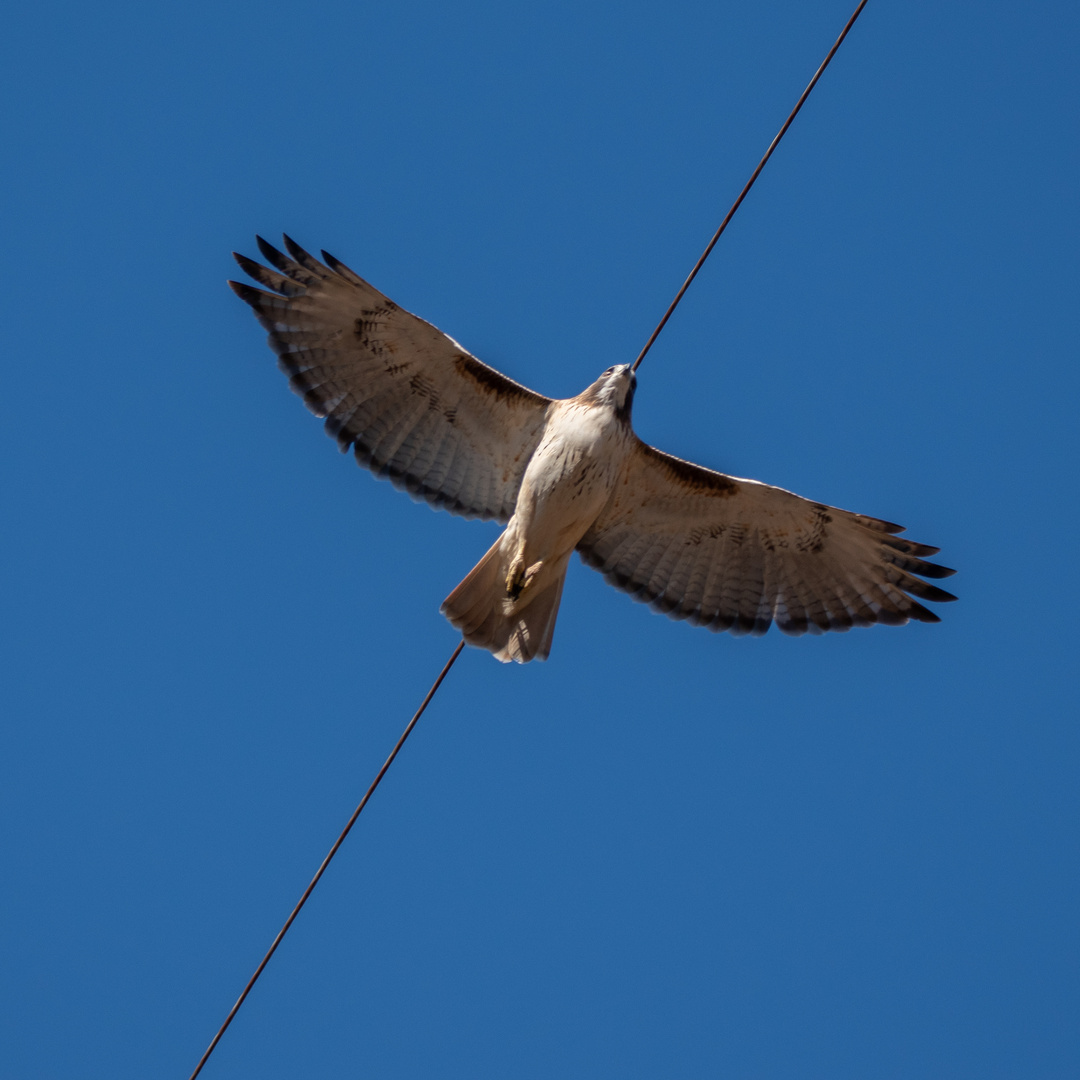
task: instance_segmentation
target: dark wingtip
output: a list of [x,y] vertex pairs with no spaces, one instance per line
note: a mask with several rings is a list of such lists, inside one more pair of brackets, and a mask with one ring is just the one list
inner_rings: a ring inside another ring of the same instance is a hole
[[916,571],[924,576],[938,578],[944,578],[952,576],[958,572],[954,569],[939,564],[925,563],[924,568]]
[[311,260],[313,257],[287,234],[283,233],[282,236],[285,247],[288,253],[297,261],[302,263],[307,260]]
[[324,263],[330,270],[350,283],[362,287],[367,283],[354,271],[334,256],[325,250],[321,250],[321,255]]
[[912,602],[910,608],[903,613],[910,618],[925,623],[940,623],[942,618],[916,602]]
[[320,277],[325,277],[327,268],[286,234],[282,235],[287,250],[297,263],[310,273]]
[[912,579],[901,586],[910,593],[922,599],[937,603],[956,601],[957,597],[949,592],[917,579]]
[[949,577],[957,572],[953,569],[912,556],[902,554],[890,548],[884,548],[885,561],[909,573],[932,579],[939,579]]
[[231,255],[244,272],[258,280],[261,269],[260,265],[248,257],[235,251]]
[[919,543],[895,536],[881,537],[881,543],[897,551],[919,557],[926,557],[935,555],[942,550],[938,547]]
[[[892,522],[866,515],[854,515],[863,525],[877,532],[883,532],[887,534],[897,534],[905,531],[905,526]],[[821,509],[827,512],[833,509],[823,504],[815,504]]]
[[259,309],[263,300],[268,297],[272,298],[272,294],[267,293],[248,284],[228,279],[227,284],[238,297],[254,308]]
[[261,235],[256,235],[256,241],[260,251],[266,259],[279,269],[283,269],[282,263],[288,263],[285,255],[266,240]]

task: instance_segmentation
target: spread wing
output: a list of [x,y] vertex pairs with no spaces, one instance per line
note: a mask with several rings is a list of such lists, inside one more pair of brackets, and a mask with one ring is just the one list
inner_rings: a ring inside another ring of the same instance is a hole
[[946,577],[955,571],[923,560],[940,550],[895,537],[901,526],[809,501],[782,489],[713,472],[658,451],[638,440],[625,474],[604,510],[577,547],[584,562],[602,572],[610,583],[669,616],[722,632],[762,634],[773,621],[788,634],[816,633],[878,623],[937,622],[940,618],[911,597],[934,601],[955,600],[954,596],[920,579]]
[[236,254],[241,269],[272,292],[230,281],[233,291],[253,308],[291,384],[344,451],[352,447],[359,462],[413,495],[467,517],[493,518],[505,523],[512,514],[522,476],[544,428],[550,399],[529,390],[480,362],[432,325],[402,309],[324,251],[325,266],[285,236],[288,257],[258,237],[259,248],[274,270]]

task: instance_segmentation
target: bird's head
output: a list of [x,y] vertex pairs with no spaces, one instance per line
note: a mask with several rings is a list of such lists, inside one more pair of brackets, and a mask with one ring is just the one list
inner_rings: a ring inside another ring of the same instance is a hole
[[631,409],[636,383],[636,376],[632,371],[630,365],[623,364],[610,367],[580,396],[591,404],[612,408],[620,419],[630,422]]

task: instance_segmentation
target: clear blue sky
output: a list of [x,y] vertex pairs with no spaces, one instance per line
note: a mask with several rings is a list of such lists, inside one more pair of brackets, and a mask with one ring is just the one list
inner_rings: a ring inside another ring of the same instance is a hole
[[[810,638],[731,639],[665,620],[572,565],[551,661],[519,669],[467,651],[207,1068],[206,1078],[618,1077],[1063,1078],[1080,1074],[1077,643],[1077,7],[873,0],[642,370],[634,419],[642,438],[686,458],[904,524],[959,571],[943,623]],[[610,364],[631,361],[854,6],[841,2],[605,4],[44,3],[9,12],[0,69],[5,329],[2,713],[0,732],[0,1071],[15,1078],[186,1077],[456,640],[437,605],[491,542],[495,528],[431,512],[343,459],[286,386],[254,320],[223,284],[257,232],[329,249],[401,304],[434,322],[486,361],[547,395],[574,394]]]

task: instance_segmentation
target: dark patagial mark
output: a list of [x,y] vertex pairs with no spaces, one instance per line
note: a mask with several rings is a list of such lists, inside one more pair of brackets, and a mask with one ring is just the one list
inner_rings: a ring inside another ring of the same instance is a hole
[[550,404],[550,399],[531,391],[470,356],[465,353],[454,360],[455,369],[463,376],[469,379],[479,388],[487,393],[503,398],[508,404]]
[[741,489],[739,483],[726,475],[693,464],[663,452],[641,441],[639,448],[646,457],[664,470],[670,479],[725,497],[733,496]]

